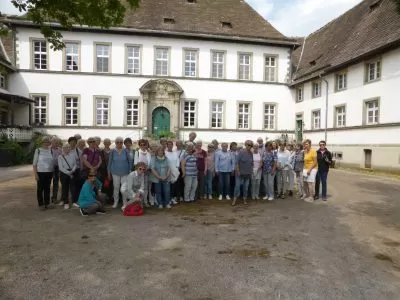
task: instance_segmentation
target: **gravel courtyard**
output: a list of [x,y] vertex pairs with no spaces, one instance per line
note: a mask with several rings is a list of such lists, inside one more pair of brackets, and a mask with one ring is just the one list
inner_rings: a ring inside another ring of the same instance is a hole
[[34,179],[27,173],[20,173],[18,179],[3,174],[0,185],[0,299],[196,299],[200,300],[237,299],[400,299],[400,181],[334,170],[329,175],[329,198],[327,203],[319,202],[310,204],[291,197],[271,204],[261,201],[231,207],[229,202],[215,200],[177,206],[170,211],[151,209],[142,217],[123,217],[119,211],[108,208],[109,214],[86,217],[82,217],[77,209],[65,211],[59,207],[42,212],[37,209]]

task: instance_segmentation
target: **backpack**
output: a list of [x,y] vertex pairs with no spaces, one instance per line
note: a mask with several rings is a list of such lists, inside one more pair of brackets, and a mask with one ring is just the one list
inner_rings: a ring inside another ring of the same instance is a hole
[[143,206],[139,203],[141,202],[135,202],[133,203],[128,205],[125,209],[123,214],[125,215],[123,216],[139,216],[143,215]]

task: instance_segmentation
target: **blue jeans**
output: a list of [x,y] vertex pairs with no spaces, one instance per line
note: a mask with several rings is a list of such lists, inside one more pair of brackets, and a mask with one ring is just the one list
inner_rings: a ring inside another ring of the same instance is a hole
[[247,176],[236,176],[235,192],[235,196],[233,197],[238,198],[240,195],[240,188],[243,184],[243,198],[246,199],[248,195],[249,186],[250,182],[250,177],[251,175]]
[[156,201],[158,202],[158,205],[163,205],[164,207],[169,204],[170,204],[170,182],[164,181],[160,181],[156,183],[155,184]]
[[269,171],[268,173],[263,171],[264,181],[264,185],[266,193],[266,197],[267,196],[271,198],[274,198],[274,180],[276,177],[276,171],[273,176]]
[[322,184],[322,199],[326,199],[327,197],[327,182],[328,170],[318,170],[316,178],[315,187],[315,195],[319,197],[319,193],[320,183]]
[[219,191],[220,195],[226,196],[229,195],[230,184],[230,180],[231,172],[220,172],[218,173],[219,185]]
[[205,186],[205,194],[208,195],[212,195],[213,193],[212,187],[213,177],[213,172],[208,170],[207,172]]

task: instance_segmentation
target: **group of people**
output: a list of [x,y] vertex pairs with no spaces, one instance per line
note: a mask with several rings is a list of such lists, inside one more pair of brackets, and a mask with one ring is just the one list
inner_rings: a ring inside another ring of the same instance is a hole
[[[192,132],[187,142],[164,139],[157,141],[139,140],[135,148],[132,139],[119,137],[115,139],[113,149],[111,139],[104,139],[101,148],[101,137],[90,137],[85,142],[79,134],[69,138],[63,145],[58,137],[43,137],[41,146],[34,151],[33,168],[37,184],[37,199],[40,210],[44,210],[56,204],[63,205],[66,210],[77,206],[83,216],[98,213],[105,213],[104,206],[107,203],[118,209],[120,201],[124,212],[130,205],[139,203],[146,207],[170,208],[179,203],[207,199],[229,200],[233,206],[241,198],[245,204],[251,199],[260,199],[271,201],[277,198],[293,197],[295,180],[297,184],[298,196],[309,203],[319,199],[319,188],[322,183],[322,200],[327,201],[327,177],[332,158],[331,153],[327,150],[325,141],[320,141],[318,151],[312,149],[310,140],[306,140],[302,143],[287,144],[281,140],[264,142],[260,137],[256,143],[247,139],[242,148],[235,142],[220,144],[214,139],[204,150],[202,141],[196,139],[196,133]],[[61,181],[61,199],[57,203],[59,186]],[[101,193],[106,196],[100,198]]]

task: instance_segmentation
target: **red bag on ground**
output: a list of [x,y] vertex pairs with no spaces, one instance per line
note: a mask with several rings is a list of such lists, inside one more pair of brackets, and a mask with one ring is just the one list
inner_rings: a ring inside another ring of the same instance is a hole
[[125,215],[123,216],[139,216],[143,215],[143,207],[140,202],[134,202],[126,207],[123,214]]
[[104,181],[103,187],[105,188],[109,188],[110,186],[110,180],[106,179]]

